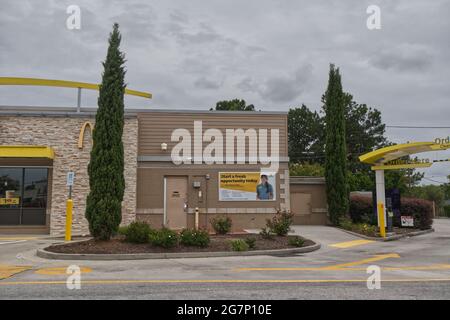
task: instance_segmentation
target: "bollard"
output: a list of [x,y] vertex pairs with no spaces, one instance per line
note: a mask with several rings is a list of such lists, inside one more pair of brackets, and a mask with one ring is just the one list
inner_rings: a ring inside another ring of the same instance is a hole
[[381,237],[385,238],[386,237],[385,218],[384,207],[383,203],[379,203],[378,206],[378,212],[380,233]]
[[65,241],[71,241],[72,235],[71,236],[72,226],[72,217],[73,205],[73,201],[72,199],[68,199],[66,203],[66,224]]
[[199,226],[199,209],[197,206],[195,209],[195,230],[198,230]]

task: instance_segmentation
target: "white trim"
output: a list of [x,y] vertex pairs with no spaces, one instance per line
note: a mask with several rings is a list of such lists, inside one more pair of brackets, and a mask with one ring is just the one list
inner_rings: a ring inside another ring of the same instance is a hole
[[164,176],[163,183],[164,187],[164,193],[163,191],[164,196],[163,203],[164,203],[163,210],[163,225],[166,226],[167,222],[167,177]]

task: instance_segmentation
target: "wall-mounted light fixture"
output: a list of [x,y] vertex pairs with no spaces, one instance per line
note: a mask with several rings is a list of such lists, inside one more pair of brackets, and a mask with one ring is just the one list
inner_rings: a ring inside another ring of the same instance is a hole
[[161,149],[162,151],[166,151],[168,146],[167,143],[161,143]]

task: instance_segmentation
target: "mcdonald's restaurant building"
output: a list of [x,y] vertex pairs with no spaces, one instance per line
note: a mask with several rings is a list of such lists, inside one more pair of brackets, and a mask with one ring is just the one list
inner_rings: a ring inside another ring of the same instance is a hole
[[[174,229],[197,226],[210,228],[210,220],[217,215],[226,215],[232,218],[234,231],[263,227],[266,219],[272,217],[277,210],[290,210],[290,189],[288,165],[287,113],[281,112],[174,111],[160,110],[136,110],[126,109],[123,139],[125,154],[125,178],[126,184],[122,212],[122,225],[137,220],[146,221],[154,227],[167,226]],[[92,144],[91,130],[95,127],[95,109],[83,108],[79,111],[73,108],[15,107],[0,107],[0,233],[45,233],[55,235],[62,234],[65,229],[65,204],[68,197],[67,172],[75,172],[75,177],[72,194],[74,204],[73,219],[73,234],[88,234],[88,224],[84,214],[89,185],[87,170]],[[279,162],[277,171],[263,173],[267,166],[258,161],[235,159],[209,164],[196,156],[196,152],[205,149],[213,139],[206,136],[206,132],[222,133],[224,141],[228,129],[238,129],[236,139],[244,138],[248,155],[258,147],[248,135],[248,129],[255,129],[260,140],[262,130],[266,130],[268,143],[267,152],[271,153],[271,144],[279,143]],[[177,130],[188,135],[194,141],[192,149],[192,161],[185,160],[182,164],[175,163],[172,156],[173,148],[179,147],[180,137],[173,138]],[[266,184],[261,183],[263,178],[268,179]]]

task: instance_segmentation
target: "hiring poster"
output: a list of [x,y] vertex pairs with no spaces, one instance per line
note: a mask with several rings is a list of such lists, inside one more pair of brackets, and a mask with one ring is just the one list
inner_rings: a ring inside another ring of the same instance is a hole
[[276,200],[276,173],[272,172],[219,172],[219,201],[272,201]]

